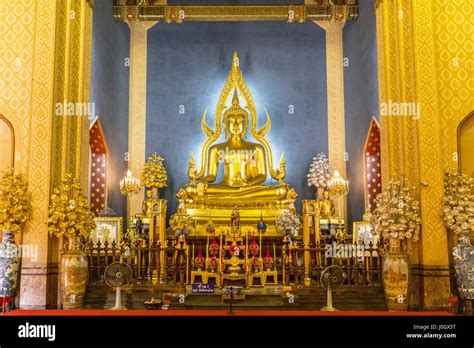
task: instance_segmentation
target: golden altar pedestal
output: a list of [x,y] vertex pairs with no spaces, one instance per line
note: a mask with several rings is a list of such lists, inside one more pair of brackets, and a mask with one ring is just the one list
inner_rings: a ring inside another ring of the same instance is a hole
[[[167,200],[154,198],[148,195],[147,198],[143,201],[142,208],[142,213],[134,216],[133,222],[134,226],[139,218],[141,220],[143,225],[148,227],[148,238],[150,245],[156,245],[158,242],[165,243],[167,238],[166,233]],[[163,252],[160,253],[160,270],[162,277],[165,273],[165,262],[166,254]],[[156,275],[152,273],[152,278],[154,282],[158,282]]]
[[153,210],[145,210],[147,199],[143,202],[143,212],[140,214],[135,214],[133,222],[135,225],[137,219],[141,219],[142,223],[149,228],[149,232],[148,237],[150,242],[155,243],[158,241],[164,241],[166,238],[166,222],[167,204],[167,200],[163,199],[158,199],[154,200],[153,205]]
[[[297,197],[296,192],[283,181],[286,175],[286,162],[282,153],[277,169],[273,165],[273,155],[271,146],[266,138],[271,126],[270,117],[266,111],[267,119],[266,123],[261,129],[257,129],[257,111],[252,97],[239,66],[238,55],[234,53],[233,64],[219,98],[215,113],[215,124],[213,129],[206,123],[206,111],[202,118],[202,129],[206,136],[206,140],[202,146],[200,167],[196,169],[196,161],[193,154],[189,161],[188,175],[191,181],[177,194],[180,206],[194,219],[194,234],[205,236],[207,222],[211,217],[216,226],[216,231],[219,235],[229,229],[228,221],[233,211],[238,210],[240,215],[240,233],[245,234],[253,231],[263,215],[268,227],[266,235],[273,236],[279,235],[275,227],[276,220],[283,210],[292,208]],[[277,183],[265,184],[268,174]],[[222,179],[218,182],[218,171],[222,166],[223,172]],[[224,129],[225,141],[217,142],[222,135]],[[245,103],[245,107],[241,106],[239,96]],[[246,139],[250,134],[252,141]],[[231,105],[227,106],[230,98]]]

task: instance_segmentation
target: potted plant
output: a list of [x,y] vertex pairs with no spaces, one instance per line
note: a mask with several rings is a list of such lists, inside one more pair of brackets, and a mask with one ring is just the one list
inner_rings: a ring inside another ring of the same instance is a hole
[[385,248],[382,274],[385,297],[388,309],[391,311],[404,311],[408,310],[408,289],[410,276],[409,261],[407,250],[407,243],[409,240],[418,241],[421,220],[419,210],[419,202],[413,198],[405,179],[399,180],[393,179],[389,183],[376,198],[376,207],[374,210],[372,220],[373,229],[378,236],[382,238]]
[[460,173],[456,170],[450,170],[445,173],[444,184],[444,196],[442,200],[443,210],[442,215],[447,228],[457,235],[458,244],[452,250],[453,262],[455,273],[457,286],[460,298],[464,300],[469,299],[474,299],[474,249],[470,241],[470,234],[474,228],[474,196],[471,191],[474,185],[474,179],[468,176],[464,173]]
[[325,154],[321,152],[317,156],[313,157],[313,161],[310,166],[309,172],[307,175],[307,179],[308,187],[315,186],[316,190],[317,199],[320,200],[323,198],[323,192],[327,190],[327,184],[331,176],[331,168],[329,164],[329,161]]
[[7,169],[2,173],[2,177],[0,183],[0,228],[3,232],[3,239],[0,245],[0,296],[10,296],[15,295],[16,291],[20,262],[19,255],[19,247],[15,244],[14,233],[20,233],[22,227],[29,217],[31,213],[30,195],[27,189],[27,183],[21,174],[14,174],[14,169]]
[[86,197],[83,193],[79,183],[71,174],[67,174],[58,187],[54,188],[49,207],[48,228],[49,232],[59,237],[67,237],[67,249],[61,253],[59,271],[61,299],[62,303],[64,309],[77,309],[82,307],[88,276],[88,261],[86,255],[82,249],[81,238],[85,238],[90,237],[92,232],[95,227],[94,216],[90,209],[90,206]]
[[148,158],[143,170],[141,180],[142,184],[147,187],[152,189],[153,193],[152,198],[156,200],[159,199],[159,189],[167,186],[167,173],[165,168],[163,164],[164,158],[160,156],[155,152]]

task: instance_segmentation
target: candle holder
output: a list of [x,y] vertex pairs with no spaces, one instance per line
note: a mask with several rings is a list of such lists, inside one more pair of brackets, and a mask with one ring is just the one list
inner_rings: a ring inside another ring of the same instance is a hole
[[141,187],[140,180],[133,176],[129,169],[126,176],[120,181],[120,191],[122,195],[127,196],[128,200],[128,207],[129,223],[128,232],[132,227],[133,223],[132,208],[132,197],[140,191]]
[[328,181],[327,186],[330,193],[337,197],[338,201],[338,210],[339,218],[341,221],[341,215],[342,197],[348,194],[349,190],[349,185],[348,181],[343,178],[337,170],[335,170],[332,176]]

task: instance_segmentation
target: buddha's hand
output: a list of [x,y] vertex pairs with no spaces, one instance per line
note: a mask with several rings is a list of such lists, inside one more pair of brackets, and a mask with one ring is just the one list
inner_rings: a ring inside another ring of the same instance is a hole
[[247,186],[247,182],[245,182],[242,178],[238,177],[233,179],[233,184],[237,186]]

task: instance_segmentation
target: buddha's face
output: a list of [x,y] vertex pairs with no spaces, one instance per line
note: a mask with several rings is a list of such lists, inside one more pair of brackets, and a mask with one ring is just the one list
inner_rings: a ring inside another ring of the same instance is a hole
[[152,191],[151,190],[147,190],[146,195],[147,198],[152,198]]
[[323,196],[324,199],[327,200],[329,199],[329,195],[330,196],[328,191],[324,191]]
[[233,136],[238,136],[242,137],[244,135],[244,131],[246,127],[245,122],[245,117],[242,115],[231,115],[228,117],[227,124],[227,130],[230,136],[235,137]]

